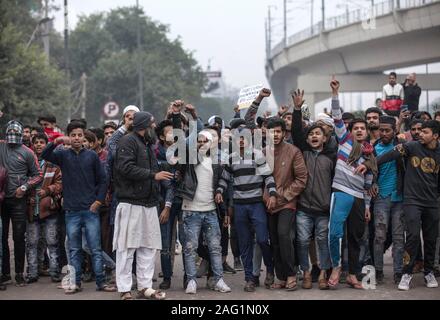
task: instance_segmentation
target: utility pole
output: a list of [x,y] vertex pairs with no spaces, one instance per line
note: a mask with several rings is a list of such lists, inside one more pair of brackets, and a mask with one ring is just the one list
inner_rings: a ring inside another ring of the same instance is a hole
[[270,55],[271,49],[271,44],[272,46],[271,39],[271,6],[268,6],[268,45],[269,49],[268,50]]
[[141,42],[140,25],[139,4],[139,0],[136,0],[137,20],[137,38],[138,60],[138,71],[139,93],[139,107],[142,112],[144,109],[143,84],[143,69],[141,57]]
[[313,37],[314,27],[313,29],[314,25],[314,0],[311,0],[311,34]]
[[65,24],[64,33],[64,53],[65,63],[66,81],[68,88],[68,108],[67,106],[68,111],[67,122],[70,122],[71,118],[71,101],[70,74],[70,67],[69,54],[68,21],[68,0],[64,0],[64,20]]
[[287,46],[287,7],[286,9],[287,4],[287,0],[285,0],[283,1],[284,21],[284,48],[288,47]]
[[82,119],[86,119],[86,90],[87,77],[85,73],[83,73],[80,79],[81,85],[82,86],[81,91],[81,107],[82,105],[81,112],[81,117]]
[[45,0],[45,16],[44,18],[46,21],[44,25],[44,29],[43,40],[44,49],[46,56],[46,60],[48,64],[49,62],[50,54],[49,31],[50,33],[50,21],[48,17],[49,11],[49,0]]
[[325,0],[321,0],[321,4],[322,16],[322,30],[325,30]]

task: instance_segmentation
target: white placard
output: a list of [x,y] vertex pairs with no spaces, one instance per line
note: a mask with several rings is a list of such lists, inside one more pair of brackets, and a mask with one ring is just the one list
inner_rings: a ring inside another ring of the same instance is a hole
[[239,106],[239,110],[249,108],[252,103],[258,95],[261,90],[262,88],[263,90],[263,86],[262,84],[258,84],[258,85],[251,86],[243,88],[240,91],[238,100],[237,105]]

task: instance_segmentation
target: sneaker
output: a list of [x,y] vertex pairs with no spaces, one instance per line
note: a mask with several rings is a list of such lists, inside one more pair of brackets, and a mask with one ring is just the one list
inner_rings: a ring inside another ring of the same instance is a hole
[[242,271],[244,270],[240,257],[236,257],[235,259],[234,257],[234,269],[237,271]]
[[209,263],[207,261],[203,259],[201,262],[197,271],[196,277],[199,278],[200,278],[206,275],[208,271],[209,267]]
[[402,274],[400,273],[395,273],[394,276],[394,282],[395,284],[399,284],[401,280],[402,276]]
[[220,291],[218,292],[224,293],[231,292],[231,290],[226,284],[223,279],[222,277],[217,283],[215,286],[215,291]]
[[12,279],[10,275],[9,274],[7,275],[2,275],[1,278],[1,283],[5,285],[12,284]]
[[434,276],[433,272],[431,272],[424,276],[425,282],[426,287],[429,288],[436,288],[438,287],[438,283]]
[[24,279],[23,274],[16,274],[15,278],[16,284],[14,284],[18,287],[24,287],[26,284],[25,277]]
[[256,288],[255,284],[252,280],[248,280],[250,281],[247,281],[245,286],[244,287],[244,291],[247,292],[255,292]]
[[236,271],[225,261],[223,264],[223,269],[224,273],[227,273],[236,274]]
[[211,290],[215,290],[215,285],[216,285],[215,281],[213,277],[208,277],[207,280],[206,284],[206,288]]
[[190,280],[187,285],[185,292],[187,294],[196,294],[197,290],[197,284],[195,280]]
[[410,288],[411,281],[413,277],[412,275],[408,274],[403,274],[403,275],[399,284],[398,287],[399,290],[408,291]]
[[315,265],[312,265],[311,274],[312,278],[312,282],[314,283],[318,282],[321,270],[320,269],[318,266],[318,265],[313,264]]
[[30,284],[38,282],[39,279],[40,278],[36,277],[27,276],[25,280],[27,284]]
[[382,285],[384,282],[384,275],[383,271],[379,270],[376,273],[376,282],[378,285]]
[[159,289],[166,290],[170,288],[171,284],[171,280],[169,279],[165,279],[160,283],[159,288]]

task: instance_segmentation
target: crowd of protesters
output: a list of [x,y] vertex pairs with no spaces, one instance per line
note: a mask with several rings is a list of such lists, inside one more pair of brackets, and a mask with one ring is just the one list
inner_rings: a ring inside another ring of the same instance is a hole
[[[336,289],[342,282],[355,289],[362,289],[363,266],[374,265],[377,285],[393,280],[399,290],[410,290],[414,274],[423,270],[427,288],[438,288],[440,242],[439,225],[440,114],[431,115],[418,110],[420,91],[415,74],[410,74],[402,85],[397,82],[397,74],[391,73],[376,106],[366,109],[364,119],[342,110],[339,100],[340,83],[333,77],[330,83],[332,93],[330,114],[319,113],[313,122],[304,103],[304,90],[292,91],[292,106],[281,106],[277,115],[257,117],[259,106],[272,92],[264,88],[242,117],[237,107],[230,123],[215,115],[205,121],[199,118],[195,107],[180,100],[170,103],[164,119],[159,122],[152,114],[132,105],[125,107],[119,127],[115,122],[106,123],[102,128],[88,128],[85,119],[71,120],[63,134],[52,115],[39,117],[37,127],[26,126],[15,120],[8,122],[4,140],[0,141],[0,192],[1,214],[0,232],[1,290],[11,283],[9,230],[12,222],[15,284],[21,287],[37,282],[41,276],[49,276],[67,295],[82,291],[82,282],[95,280],[97,291],[119,292],[122,300],[133,300],[132,290],[137,289],[137,298],[164,299],[171,285],[175,254],[180,244],[184,269],[183,288],[187,294],[196,294],[202,277],[207,276],[207,288],[223,293],[231,292],[222,274],[244,271],[244,292],[254,292],[260,285],[260,269],[263,261],[266,271],[263,284],[267,289],[294,291],[300,286],[310,290],[315,282],[320,290]],[[384,254],[392,246],[393,274],[384,275]],[[155,262],[159,251],[162,282],[154,290]],[[233,255],[233,267],[226,262],[230,247]],[[61,271],[67,266],[67,276]]]

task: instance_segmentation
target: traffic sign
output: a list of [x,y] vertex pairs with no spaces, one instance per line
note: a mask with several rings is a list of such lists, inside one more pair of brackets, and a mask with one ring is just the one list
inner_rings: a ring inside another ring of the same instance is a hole
[[103,108],[103,111],[106,116],[110,118],[118,116],[119,112],[119,106],[116,102],[112,101],[110,101],[105,104]]

